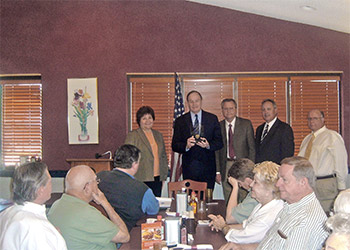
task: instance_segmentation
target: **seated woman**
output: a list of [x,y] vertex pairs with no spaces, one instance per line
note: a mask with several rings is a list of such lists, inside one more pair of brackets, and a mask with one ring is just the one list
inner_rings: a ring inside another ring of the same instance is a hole
[[278,173],[279,165],[266,161],[256,165],[253,171],[254,173],[254,181],[249,185],[252,189],[251,193],[252,197],[258,201],[259,203],[253,210],[247,220],[243,221],[243,224],[239,224],[227,225],[222,217],[209,216],[212,220],[210,226],[214,229],[223,231],[227,240],[230,242],[245,244],[250,243],[257,243],[261,241],[273,223],[278,213],[283,207],[283,201],[279,199],[279,193],[275,185],[278,179]]

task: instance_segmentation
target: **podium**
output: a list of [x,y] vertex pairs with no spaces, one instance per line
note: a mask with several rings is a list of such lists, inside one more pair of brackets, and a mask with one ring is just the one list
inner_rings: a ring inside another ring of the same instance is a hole
[[95,169],[96,173],[103,171],[110,171],[112,168],[113,160],[111,159],[66,159],[66,160],[70,165],[72,167],[79,165],[86,165],[91,167]]

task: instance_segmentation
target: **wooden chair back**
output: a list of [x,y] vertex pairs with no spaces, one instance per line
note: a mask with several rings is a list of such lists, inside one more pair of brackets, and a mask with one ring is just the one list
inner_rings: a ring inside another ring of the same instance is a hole
[[206,199],[206,195],[207,183],[205,182],[199,182],[187,179],[179,182],[169,182],[168,185],[168,193],[169,197],[174,197],[175,199],[177,192],[181,192],[182,188],[185,188],[188,195],[190,195],[192,191],[196,192],[196,193],[198,200],[204,200]]

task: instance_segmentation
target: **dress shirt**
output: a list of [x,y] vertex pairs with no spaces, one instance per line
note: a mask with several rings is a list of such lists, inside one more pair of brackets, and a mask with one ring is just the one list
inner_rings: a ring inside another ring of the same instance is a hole
[[[348,168],[347,159],[348,157],[343,138],[335,131],[326,128],[324,125],[322,128],[313,133],[316,136],[313,142],[312,149],[309,159],[315,171],[315,176],[320,177],[330,175],[336,173],[337,177],[338,189],[345,189],[348,172]],[[305,137],[301,145],[300,149],[299,156],[304,156],[306,151],[307,146],[312,137],[312,133],[311,133]]]
[[[149,187],[146,192],[144,194],[142,201],[142,207],[141,205],[142,210],[145,214],[152,215],[154,215],[158,213],[159,209],[159,202],[155,197],[151,189]],[[131,178],[135,179],[135,177],[129,174],[124,172],[126,174],[130,176]]]
[[325,240],[328,236],[328,232],[324,226],[327,217],[315,195],[313,192],[312,193],[304,197],[299,201],[291,204],[285,203],[283,208],[276,218],[274,223],[264,238],[259,245],[257,249],[272,250],[302,250],[320,250]]
[[29,250],[33,249],[42,250],[52,249],[63,250],[67,249],[65,241],[61,235],[56,229],[48,220],[46,216],[46,210],[45,206],[30,202],[25,202],[24,205],[20,205],[16,204],[8,208],[0,214],[0,249],[23,250]]
[[250,215],[248,219],[244,220],[243,225],[243,229],[232,229],[227,233],[225,237],[227,241],[236,243],[240,244],[257,243],[261,241],[267,232],[274,222],[277,215],[283,207],[283,201],[279,199],[274,199],[268,203],[263,206],[260,202],[254,209]]
[[263,131],[265,130],[267,123],[269,127],[268,128],[268,133],[276,121],[277,119],[277,115],[273,120],[268,123],[266,121]]
[[229,127],[230,123],[232,126],[232,135],[234,135],[234,131],[235,127],[236,117],[232,120],[231,124],[230,122],[229,123],[226,119],[225,122],[226,133],[227,145],[228,145],[227,148],[227,159],[230,159],[229,150]]

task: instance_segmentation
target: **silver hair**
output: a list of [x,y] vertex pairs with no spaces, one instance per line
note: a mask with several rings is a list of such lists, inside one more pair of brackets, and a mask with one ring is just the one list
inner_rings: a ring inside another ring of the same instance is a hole
[[281,165],[284,164],[294,166],[293,175],[297,178],[295,179],[299,180],[304,177],[307,178],[309,184],[311,188],[314,188],[316,179],[314,171],[312,165],[306,158],[298,156],[292,156],[294,157],[289,157],[284,159],[281,161]]
[[48,169],[47,165],[41,162],[29,162],[31,163],[26,163],[22,165],[15,169],[13,177],[12,185],[13,195],[13,201],[18,204],[22,205],[25,201],[34,201],[37,197],[37,191],[41,186],[45,186],[49,179],[48,175],[46,174],[46,170]]
[[343,233],[350,234],[350,214],[344,213],[338,213],[334,215],[327,219],[326,224],[328,228],[332,230],[332,232],[339,233]]
[[334,212],[337,213],[346,213],[350,214],[350,189],[346,189],[346,190],[341,191],[336,199],[334,203]]

